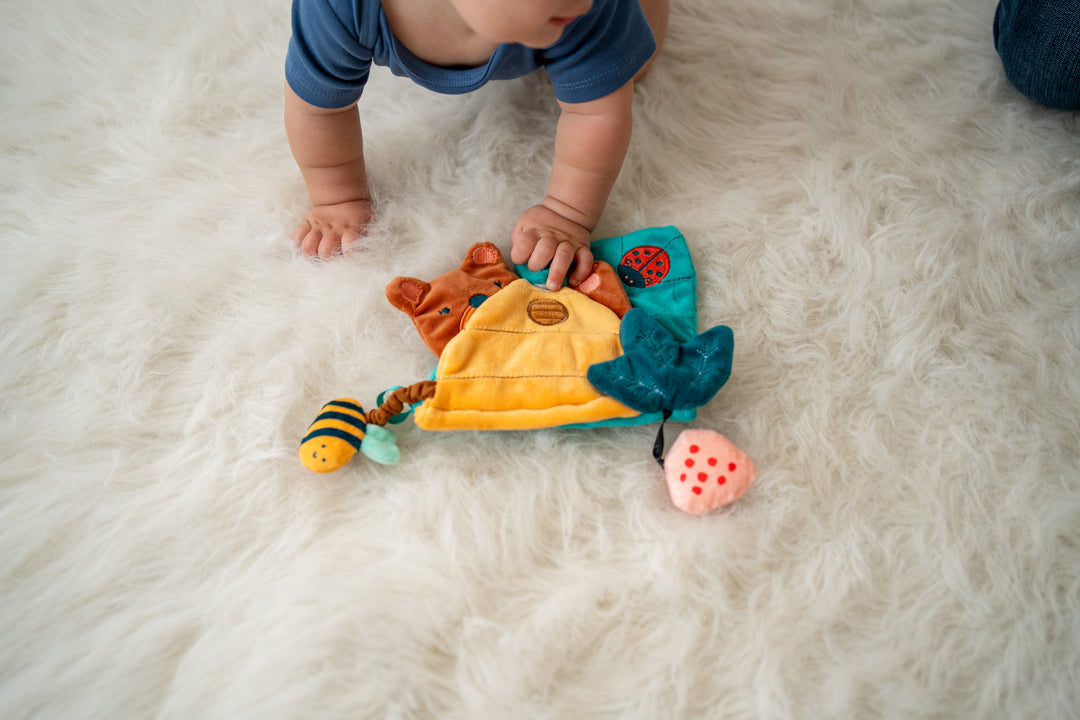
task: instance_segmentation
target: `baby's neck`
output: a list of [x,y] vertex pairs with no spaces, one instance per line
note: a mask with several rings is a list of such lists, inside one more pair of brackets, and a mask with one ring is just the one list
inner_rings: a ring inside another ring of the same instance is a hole
[[382,0],[383,9],[395,36],[413,55],[431,64],[449,67],[461,66],[472,67],[486,64],[498,45],[481,37],[468,27],[448,0]]

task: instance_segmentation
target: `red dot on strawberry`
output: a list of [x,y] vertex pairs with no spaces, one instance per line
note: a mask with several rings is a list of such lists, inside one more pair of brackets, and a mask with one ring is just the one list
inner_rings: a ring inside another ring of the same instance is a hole
[[697,477],[699,482],[703,483],[707,481],[708,477],[708,475],[704,472],[700,472]]
[[729,471],[735,472],[733,471],[735,471],[737,467],[735,463],[730,463],[728,466]]
[[711,466],[716,466],[718,462],[717,458],[712,457],[708,459],[708,464]]
[[689,452],[693,454],[697,453],[700,449],[699,446],[695,445],[691,445],[689,449]]
[[689,468],[694,466],[694,460],[691,458],[687,458],[685,461],[685,465]]
[[726,482],[726,477],[722,475],[718,477],[718,484],[723,486]]
[[680,481],[685,482],[687,478],[687,476],[684,472],[680,477]]
[[700,495],[702,492],[702,488],[699,486],[694,486],[693,488],[692,486],[692,491],[696,494]]

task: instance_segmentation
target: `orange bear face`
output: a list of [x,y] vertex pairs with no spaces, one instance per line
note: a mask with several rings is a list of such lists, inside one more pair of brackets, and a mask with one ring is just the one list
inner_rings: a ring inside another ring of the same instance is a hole
[[389,283],[386,289],[386,297],[391,304],[411,317],[421,338],[436,356],[440,355],[448,342],[455,337],[475,310],[484,300],[519,278],[506,264],[497,247],[493,243],[483,242],[471,246],[459,268],[428,282],[411,277],[397,277]]

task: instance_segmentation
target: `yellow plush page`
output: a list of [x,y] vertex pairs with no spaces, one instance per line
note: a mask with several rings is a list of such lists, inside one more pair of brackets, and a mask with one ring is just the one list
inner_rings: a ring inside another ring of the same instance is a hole
[[638,412],[598,392],[585,378],[589,365],[610,360],[623,354],[619,340],[619,318],[611,310],[575,290],[565,287],[554,293],[534,286],[525,279],[516,281],[484,302],[467,322],[464,330],[446,346],[440,359],[435,396],[416,409],[416,425],[427,430],[487,429],[492,430],[534,429],[636,416]]

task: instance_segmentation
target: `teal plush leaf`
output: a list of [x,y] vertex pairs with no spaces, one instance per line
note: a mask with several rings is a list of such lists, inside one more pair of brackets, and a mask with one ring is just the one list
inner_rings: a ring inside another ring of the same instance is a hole
[[726,382],[730,375],[734,341],[731,329],[725,326],[717,326],[680,344],[667,329],[643,311],[635,309],[628,312],[623,319],[619,334],[624,354],[610,361],[591,366],[587,373],[588,379],[599,391],[640,412],[658,412],[696,408],[708,402]]

